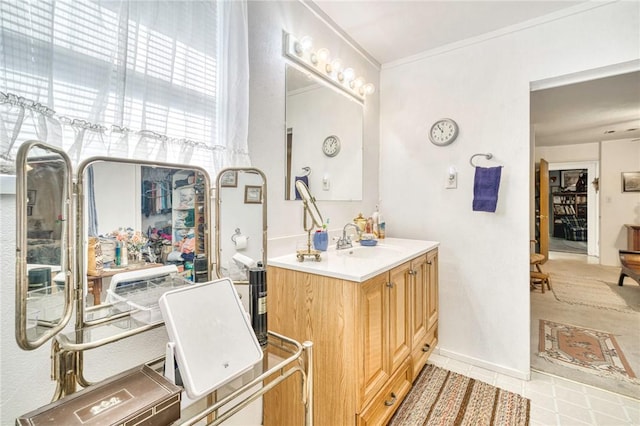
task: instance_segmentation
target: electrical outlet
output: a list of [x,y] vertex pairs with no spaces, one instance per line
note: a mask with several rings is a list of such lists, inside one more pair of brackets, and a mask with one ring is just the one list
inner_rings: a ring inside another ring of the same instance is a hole
[[330,181],[328,177],[324,177],[322,182],[323,186],[323,190],[326,191],[330,190]]
[[453,173],[449,172],[447,174],[445,186],[446,189],[456,189],[457,187],[457,174],[458,173],[454,172]]

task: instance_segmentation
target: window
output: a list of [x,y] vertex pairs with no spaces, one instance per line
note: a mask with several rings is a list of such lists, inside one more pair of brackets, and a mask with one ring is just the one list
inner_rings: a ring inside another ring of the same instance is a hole
[[20,142],[31,139],[41,139],[77,154],[75,161],[95,155],[112,155],[128,129],[134,134],[116,156],[135,156],[135,152],[149,160],[149,151],[139,153],[140,144],[151,141],[165,146],[165,160],[176,162],[174,153],[184,150],[185,144],[207,149],[213,163],[213,147],[224,145],[218,142],[219,101],[217,97],[218,63],[220,44],[219,1],[168,1],[158,2],[73,0],[69,1],[47,1],[3,0],[0,4],[1,60],[3,107],[0,112],[9,141],[16,128],[20,129],[18,138],[7,146],[3,137],[2,154],[15,153]]

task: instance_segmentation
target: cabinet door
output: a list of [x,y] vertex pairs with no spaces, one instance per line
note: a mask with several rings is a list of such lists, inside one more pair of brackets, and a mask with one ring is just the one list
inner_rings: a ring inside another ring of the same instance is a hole
[[437,249],[427,253],[427,268],[428,272],[427,279],[427,315],[428,321],[427,328],[428,330],[436,324],[438,320],[438,308],[439,304],[438,299],[438,251]]
[[412,278],[410,282],[411,320],[410,329],[412,338],[411,343],[411,348],[416,348],[421,344],[425,337],[429,328],[428,323],[428,274],[429,274],[426,254],[411,261],[411,272]]
[[360,361],[362,365],[360,369],[362,373],[360,379],[360,392],[361,398],[359,402],[360,407],[364,406],[387,381],[391,375],[389,364],[388,339],[389,332],[388,321],[388,274],[384,273],[361,284],[360,290],[359,325],[361,333],[361,347],[363,351]]
[[389,351],[391,358],[391,372],[395,372],[410,354],[411,343],[410,326],[410,315],[411,311],[409,293],[409,284],[411,280],[411,264],[408,262],[391,270],[389,276],[388,290],[389,298]]

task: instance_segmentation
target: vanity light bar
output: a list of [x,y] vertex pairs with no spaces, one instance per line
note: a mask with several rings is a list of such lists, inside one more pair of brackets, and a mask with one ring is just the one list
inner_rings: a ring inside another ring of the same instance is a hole
[[312,73],[330,83],[350,95],[359,102],[363,103],[366,96],[375,93],[375,86],[371,83],[366,83],[363,77],[357,76],[352,68],[343,68],[342,62],[336,58],[331,59],[329,50],[325,48],[321,48],[316,51],[313,50],[312,41],[308,35],[299,40],[289,33],[284,32],[284,52],[285,56]]

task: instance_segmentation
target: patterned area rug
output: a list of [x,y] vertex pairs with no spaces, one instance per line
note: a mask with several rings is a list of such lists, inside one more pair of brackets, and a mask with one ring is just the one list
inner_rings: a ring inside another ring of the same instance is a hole
[[630,285],[621,287],[614,283],[607,282],[590,277],[583,277],[569,276],[552,272],[550,275],[553,294],[558,301],[574,304],[629,313],[640,312],[640,290],[637,285]]
[[625,358],[613,335],[608,333],[590,329],[561,324],[545,320],[540,320],[539,355],[548,360],[564,366],[603,376],[620,379],[637,383],[636,377]]
[[427,364],[416,380],[413,387],[388,424],[388,426],[422,425],[426,426],[439,425],[443,426],[454,425],[471,425],[475,426],[490,425],[510,426],[511,425],[529,425],[530,401],[519,395],[435,366]]

